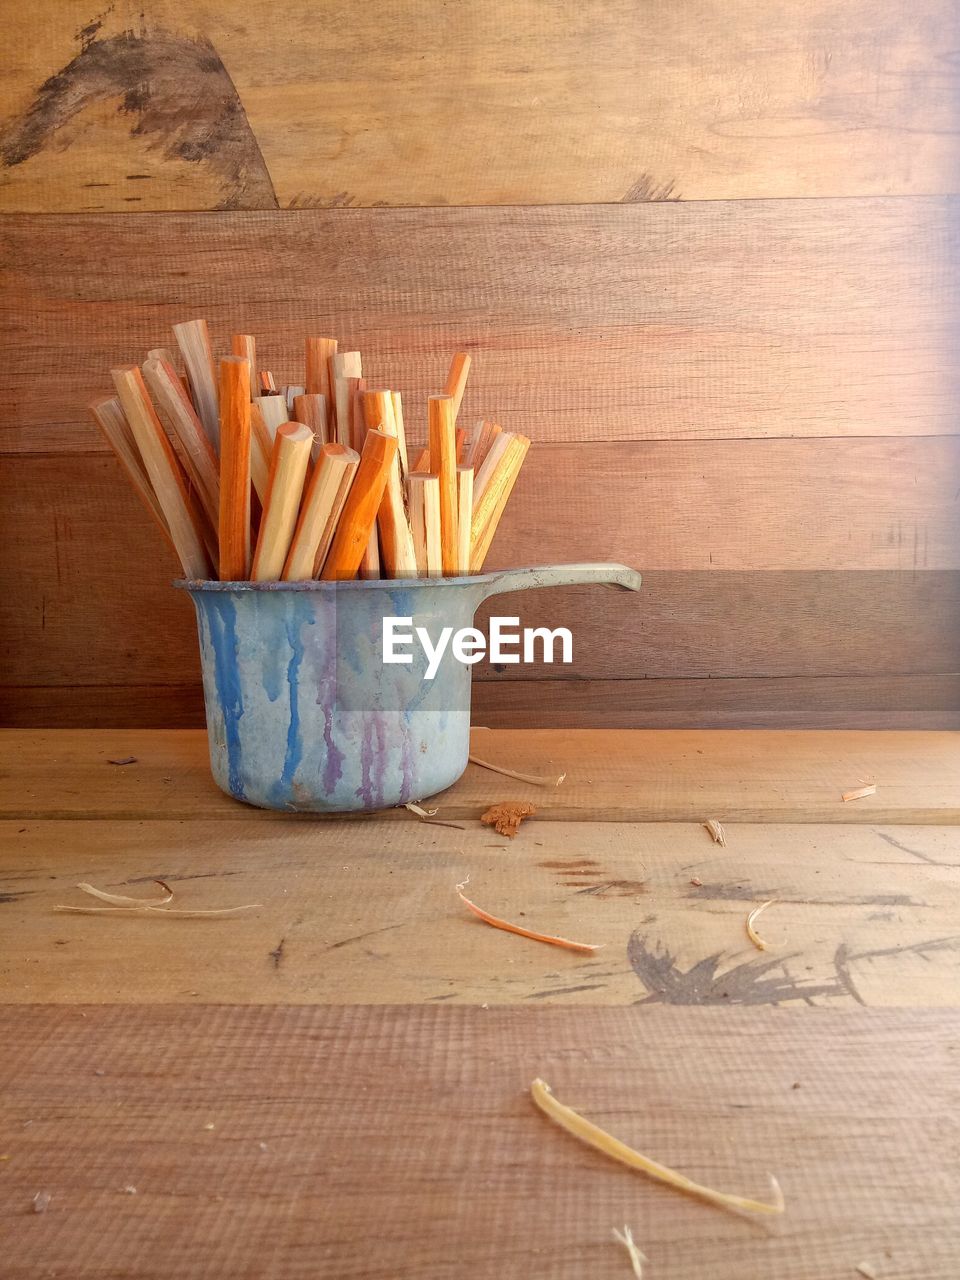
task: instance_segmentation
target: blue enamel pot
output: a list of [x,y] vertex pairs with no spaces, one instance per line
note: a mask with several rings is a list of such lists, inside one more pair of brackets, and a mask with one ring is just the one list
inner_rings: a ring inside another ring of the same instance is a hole
[[451,785],[463,773],[468,759],[472,667],[459,661],[448,644],[433,678],[427,680],[428,656],[419,644],[410,645],[411,663],[391,666],[383,662],[383,618],[409,618],[437,644],[442,628],[469,628],[479,604],[493,595],[529,588],[602,582],[637,591],[640,574],[617,563],[531,568],[444,579],[321,581],[268,583],[193,581],[176,583],[190,593],[197,612],[211,767],[217,786],[236,799],[258,807],[292,811],[321,812],[371,811],[425,798]]

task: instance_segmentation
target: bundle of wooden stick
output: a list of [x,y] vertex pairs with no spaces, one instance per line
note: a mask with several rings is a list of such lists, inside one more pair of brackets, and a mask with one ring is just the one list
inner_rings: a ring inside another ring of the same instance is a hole
[[359,351],[339,352],[335,338],[307,337],[303,385],[277,387],[272,373],[257,368],[255,338],[242,333],[231,336],[231,354],[215,360],[206,320],[190,320],[173,327],[185,374],[167,349],[151,349],[142,365],[111,370],[116,394],[99,398],[89,406],[94,419],[191,579],[288,581],[459,575],[480,572],[531,441],[483,420],[470,432],[456,426],[471,361],[465,352],[453,356],[443,392],[428,399],[427,444],[410,468],[400,392],[366,385]]

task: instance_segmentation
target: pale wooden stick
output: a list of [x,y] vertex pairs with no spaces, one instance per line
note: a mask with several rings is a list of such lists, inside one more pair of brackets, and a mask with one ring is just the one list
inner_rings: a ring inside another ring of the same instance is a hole
[[219,454],[220,442],[219,405],[217,375],[207,322],[203,318],[173,325],[173,330],[184,361],[194,406],[213,447]]
[[261,408],[256,400],[251,405],[251,481],[261,504],[265,501],[269,479],[270,460],[272,452],[273,440],[270,432],[265,422]]
[[265,423],[270,435],[271,446],[279,426],[290,420],[285,399],[281,394],[256,396],[253,401],[260,409]]
[[435,473],[439,475],[443,575],[457,574],[458,553],[457,510],[458,505],[456,467],[454,410],[454,401],[452,396],[431,396],[428,401],[428,410],[431,465]]
[[502,462],[501,467],[489,484],[485,497],[495,493],[496,499],[484,526],[478,532],[476,503],[474,510],[474,520],[471,535],[471,551],[470,568],[472,573],[481,571],[490,546],[530,445],[530,441],[526,436],[516,435]]
[[453,419],[455,423],[459,413],[471,364],[471,358],[469,354],[462,352],[457,352],[452,358],[445,387],[445,395],[453,397]]
[[298,394],[293,404],[294,420],[309,427],[314,435],[316,449],[328,442],[328,428],[329,418],[326,401],[322,394]]
[[330,364],[331,358],[337,354],[338,344],[337,339],[320,337],[308,337],[305,341],[305,390],[307,394],[320,394],[324,396],[328,411],[328,419],[326,439],[330,439],[330,430],[334,400]]
[[282,576],[285,581],[300,581],[315,578],[323,566],[360,460],[357,452],[341,444],[333,442],[321,445],[319,456],[304,493],[300,514]]
[[232,334],[231,339],[231,354],[247,359],[250,368],[251,396],[255,393],[257,381],[256,346],[255,336],[247,334]]
[[431,474],[412,473],[408,479],[411,521],[419,576],[442,577],[441,538],[440,534],[439,477]]
[[180,446],[183,463],[212,529],[217,529],[219,515],[219,463],[213,448],[173,366],[164,359],[148,358],[143,365],[143,374],[159,413]]
[[305,394],[305,386],[292,385],[283,386],[282,393],[287,406],[288,415],[291,415],[291,420],[295,420],[292,416],[294,412],[295,400]]
[[258,539],[251,569],[251,578],[255,581],[276,581],[280,579],[295,530],[313,442],[313,434],[308,426],[290,421],[278,428],[271,459],[270,474]]
[[176,360],[172,351],[167,348],[157,348],[148,350],[146,358],[164,360],[174,368],[179,381],[183,381],[180,374],[176,370]]
[[[495,439],[482,464],[475,470],[474,493],[474,512],[479,507],[492,478],[496,473],[514,438],[514,433],[501,432]],[[485,510],[483,520],[484,524],[495,499],[491,497]]]
[[173,543],[187,577],[191,579],[204,579],[210,575],[210,563],[203,544],[201,516],[192,504],[185,476],[153,406],[139,367],[113,369],[112,376],[123,411],[139,451],[144,468],[163,514]]
[[398,443],[401,478],[405,481],[409,471],[407,447],[405,435],[401,393],[397,391],[392,391],[393,413]]
[[362,361],[360,352],[344,352],[335,354],[330,357],[330,378],[333,396],[333,436],[340,444],[349,445],[351,440],[351,427],[350,416],[351,400],[349,380],[362,378]]
[[484,422],[481,429],[478,433],[478,437],[472,453],[471,462],[477,476],[497,438],[502,432],[502,428],[499,424]]
[[458,466],[457,471],[458,493],[458,560],[457,571],[459,575],[467,575],[470,571],[471,541],[474,479],[473,467]]
[[377,515],[390,472],[397,454],[397,439],[382,432],[370,430],[366,434],[359,466],[341,515],[330,551],[321,572],[322,580],[349,580],[356,575],[376,521]]
[[245,357],[222,357],[220,365],[221,454],[219,533],[220,539],[220,578],[224,581],[239,581],[248,579],[250,564],[251,474],[250,470],[251,430],[250,369]]
[[[385,576],[392,578],[413,577],[417,575],[416,555],[406,507],[404,484],[400,469],[399,440],[398,451],[386,485],[377,520],[382,554],[382,566]],[[366,390],[362,393],[366,430],[380,429],[396,439],[397,433],[392,396],[389,390]]]
[[176,552],[166,520],[143,464],[137,445],[117,397],[103,396],[91,402],[88,408],[99,429],[121,464],[139,498],[161,531],[168,545]]

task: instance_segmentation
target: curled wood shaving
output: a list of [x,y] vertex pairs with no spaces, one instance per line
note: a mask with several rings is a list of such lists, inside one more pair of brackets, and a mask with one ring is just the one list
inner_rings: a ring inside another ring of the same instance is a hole
[[97,889],[88,883],[82,882],[75,886],[82,891],[98,899],[116,906],[128,907],[161,906],[172,901],[174,894],[172,890],[164,881],[155,879],[154,883],[161,885],[165,892],[164,896],[149,900],[111,893]]
[[846,802],[866,797],[875,794],[877,790],[876,784],[870,784],[860,788],[842,793],[841,800]]
[[699,1184],[679,1173],[643,1155],[590,1122],[571,1108],[559,1102],[546,1082],[538,1078],[531,1084],[531,1095],[535,1104],[552,1120],[581,1141],[608,1156],[659,1181],[721,1207],[763,1214],[780,1214],[785,1206],[780,1186],[771,1174],[774,1202],[767,1203],[717,1191]]
[[494,916],[479,907],[462,893],[463,884],[456,888],[458,895],[467,908],[480,919],[491,926],[534,940],[554,945],[566,949],[583,953],[592,953],[599,949],[602,944],[584,944],[556,936],[540,933],[509,922]]
[[622,1233],[614,1227],[613,1234],[615,1239],[624,1246],[628,1253],[633,1271],[637,1280],[642,1280],[642,1264],[647,1260],[645,1256],[637,1247],[634,1241],[630,1227],[625,1225]]
[[535,785],[559,787],[566,777],[566,771],[558,776],[552,775],[545,776],[529,774],[517,771],[491,763],[471,754],[468,758],[469,762],[499,774]]
[[714,818],[706,821],[702,824],[712,837],[715,842],[722,846],[725,846],[725,835],[724,830],[720,822]]
[[63,913],[120,917],[162,916],[185,919],[192,918],[229,918],[258,907],[262,904],[247,904],[235,907],[216,909],[184,909],[168,908],[165,904],[173,900],[174,893],[164,881],[156,880],[166,892],[166,897],[149,901],[113,894],[99,890],[87,883],[80,883],[77,887],[87,894],[114,905],[106,907],[91,907],[56,904],[53,910]]
[[514,801],[505,801],[492,806],[481,815],[480,822],[485,825],[492,825],[499,834],[512,838],[516,836],[520,824],[524,819],[535,815],[537,811],[536,807],[526,802]]
[[863,1262],[856,1266],[857,1273],[865,1278],[865,1280],[877,1280],[877,1275],[871,1264]]
[[161,917],[187,919],[198,918],[227,918],[237,916],[247,911],[259,908],[263,904],[248,904],[224,909],[183,909],[152,907],[148,906],[135,908],[128,907],[104,908],[74,906],[58,904],[54,908],[56,912],[89,915],[109,916],[114,918],[143,917]]
[[435,815],[440,811],[436,808],[432,809],[426,809],[412,802],[408,802],[403,807],[415,814],[427,825],[437,825],[459,830],[466,830],[461,824],[436,819]]
[[765,902],[751,911],[748,915],[746,921],[746,932],[751,942],[760,950],[766,950],[769,944],[757,933],[754,926],[757,919],[762,912],[777,900],[773,899]]
[[39,1191],[34,1197],[32,1203],[33,1212],[38,1214],[43,1213],[47,1210],[52,1199],[51,1193],[44,1191]]

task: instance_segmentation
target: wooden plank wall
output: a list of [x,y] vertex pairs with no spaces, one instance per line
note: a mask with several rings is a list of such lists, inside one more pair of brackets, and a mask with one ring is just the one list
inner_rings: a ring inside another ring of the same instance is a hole
[[438,387],[450,351],[465,346],[475,357],[464,413],[495,415],[536,440],[491,563],[614,558],[646,572],[642,597],[575,589],[516,598],[524,623],[574,626],[575,667],[477,671],[476,719],[484,724],[960,726],[960,462],[957,410],[958,12],[942,0],[817,0],[542,3],[343,3],[120,0],[105,16],[86,0],[7,13],[7,73],[0,87],[0,334],[0,455],[0,700],[5,724],[188,726],[202,719],[191,608],[167,585],[176,568],[83,414],[87,399],[109,386],[108,369],[168,340],[171,322],[204,313],[220,343],[235,329],[256,332],[277,374],[295,381],[303,332],[335,332],[402,387],[415,436],[423,397]]

